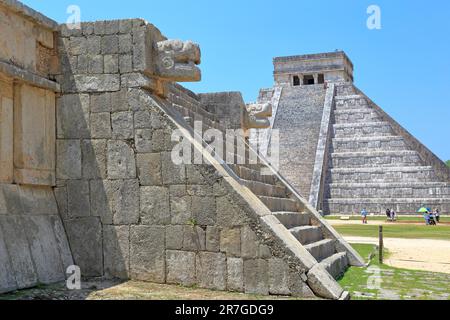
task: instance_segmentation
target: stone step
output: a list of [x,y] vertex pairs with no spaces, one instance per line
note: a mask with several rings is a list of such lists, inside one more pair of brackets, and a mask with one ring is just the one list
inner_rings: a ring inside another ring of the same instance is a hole
[[299,226],[289,229],[289,230],[293,236],[294,235],[299,242],[304,245],[307,245],[311,243],[316,242],[323,239],[323,235],[320,227],[314,226]]
[[348,258],[346,252],[339,252],[327,258],[320,262],[321,266],[322,264],[326,270],[336,279],[340,278],[345,272],[349,265],[349,263]]
[[352,84],[340,84],[336,86],[336,94],[341,96],[344,95],[354,94],[357,92]]
[[336,96],[335,99],[335,110],[346,109],[352,109],[369,108],[368,102],[366,98],[364,96],[360,95],[348,95],[346,96]]
[[393,132],[391,127],[388,122],[367,122],[365,123],[357,123],[335,124],[333,126],[333,131],[334,137],[340,138],[349,137],[377,136],[392,136]]
[[305,247],[315,259],[319,262],[331,256],[336,252],[335,247],[335,240],[331,239],[325,239],[306,245]]
[[311,219],[310,214],[306,213],[290,212],[274,212],[273,215],[288,229],[290,229],[294,227],[301,226],[309,225],[311,223]]
[[450,197],[444,198],[365,198],[357,198],[355,197],[351,198],[344,198],[328,199],[324,200],[324,214],[359,214],[364,207],[369,213],[384,215],[387,207],[395,210],[397,214],[418,214],[417,212],[420,207],[425,206],[433,208],[439,208],[441,213],[445,214],[450,213]]
[[256,181],[268,184],[275,185],[278,181],[275,175],[263,175],[261,174],[261,170],[254,170],[246,167],[242,165],[229,165],[232,169],[240,178],[245,180]]
[[397,166],[415,166],[420,165],[422,161],[417,151],[411,150],[405,150],[393,151],[390,150],[386,151],[374,151],[352,152],[331,153],[332,163],[332,167],[337,168],[371,167],[390,166],[396,165]]
[[263,196],[259,196],[259,199],[273,212],[287,211],[296,212],[302,211],[305,208],[299,208],[299,204],[295,200],[287,198],[271,197]]
[[353,109],[338,109],[334,111],[335,121],[336,124],[346,123],[350,122],[350,123],[373,122],[382,122],[383,120],[375,111],[369,108],[355,108]]
[[332,198],[349,198],[353,197],[372,198],[394,198],[398,197],[423,198],[450,197],[450,183],[440,182],[408,182],[404,183],[394,182],[388,183],[334,183],[329,185],[329,189],[328,196]]
[[408,148],[404,140],[401,136],[369,136],[367,137],[357,137],[337,138],[333,138],[333,148],[334,152],[352,152],[357,150],[360,151],[366,151],[389,150],[407,150]]
[[260,182],[257,181],[241,180],[245,186],[249,188],[252,192],[259,196],[280,197],[282,198],[287,196],[287,191],[286,187],[277,185],[273,185]]
[[401,167],[394,166],[390,167],[381,167],[369,168],[365,167],[357,168],[334,168],[330,169],[331,172],[330,179],[326,182],[331,183],[358,182],[358,183],[375,182],[394,182],[398,181],[409,182],[423,182],[436,181],[437,178],[432,167],[430,166],[415,166]]

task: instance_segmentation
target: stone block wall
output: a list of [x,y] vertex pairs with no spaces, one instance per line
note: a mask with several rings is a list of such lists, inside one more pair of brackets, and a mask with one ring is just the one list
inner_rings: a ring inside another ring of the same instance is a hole
[[[171,154],[174,144],[171,140],[172,133],[177,127],[161,106],[172,104],[153,95],[135,82],[142,74],[134,70],[139,62],[140,30],[148,26],[140,20],[83,23],[82,30],[77,33],[62,29],[61,49],[63,69],[71,72],[69,76],[62,74],[62,94],[57,103],[57,185],[55,193],[70,243],[75,263],[81,267],[83,276],[105,276],[190,286],[195,285],[204,288],[252,293],[315,296],[306,282],[307,269],[300,261],[293,258],[277,242],[277,237],[261,224],[255,213],[239,193],[210,165],[173,165]],[[185,91],[170,89],[180,95],[170,101],[185,101],[192,100]],[[84,59],[91,64],[98,62],[96,72],[85,69]],[[119,62],[124,59],[131,62],[131,66]],[[178,108],[173,106],[172,113]]]

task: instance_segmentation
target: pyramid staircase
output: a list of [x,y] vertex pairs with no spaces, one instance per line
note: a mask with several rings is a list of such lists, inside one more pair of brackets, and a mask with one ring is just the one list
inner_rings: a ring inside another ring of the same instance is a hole
[[370,213],[382,213],[388,208],[392,208],[401,214],[414,214],[421,205],[440,208],[441,212],[450,212],[450,185],[449,180],[438,175],[439,170],[425,162],[420,153],[401,135],[394,130],[393,122],[389,121],[380,110],[376,108],[370,100],[351,84],[336,86],[335,107],[333,111],[332,142],[329,160],[329,170],[327,184],[325,190],[324,213],[341,214],[359,213],[364,206]]

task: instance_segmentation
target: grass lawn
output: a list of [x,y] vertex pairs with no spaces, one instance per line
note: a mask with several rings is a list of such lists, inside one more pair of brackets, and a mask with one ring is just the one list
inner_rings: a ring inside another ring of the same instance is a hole
[[[422,216],[416,215],[418,216],[397,216],[397,222],[413,222],[424,223],[424,220]],[[369,221],[371,220],[382,221],[386,221],[386,216],[380,216],[368,216]],[[328,220],[340,220],[340,216],[326,216],[324,217]],[[354,220],[361,221],[361,217],[358,215],[349,216],[350,220]],[[450,222],[450,217],[446,216],[441,216],[440,221],[443,222]]]
[[[395,300],[401,299],[442,300],[450,300],[450,274],[402,269],[379,264],[378,259],[378,254],[376,246],[368,244],[353,244],[352,246],[366,259],[372,254],[369,266],[364,268],[350,267],[341,279],[338,280],[339,284],[352,295],[352,299],[372,299]],[[390,254],[386,251],[385,255]]]
[[[450,225],[427,226],[425,225],[390,224],[383,226],[384,237],[391,238],[421,239],[431,239],[450,240]],[[378,232],[379,226],[375,225],[362,225],[349,224],[347,225],[334,225],[333,227],[341,234],[345,236],[377,237],[378,237]]]

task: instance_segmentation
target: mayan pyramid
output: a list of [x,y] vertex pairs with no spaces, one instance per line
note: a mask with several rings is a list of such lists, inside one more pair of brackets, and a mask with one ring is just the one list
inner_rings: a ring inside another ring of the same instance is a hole
[[270,101],[273,105],[273,114],[270,120],[270,128],[253,130],[250,140],[255,143],[259,135],[261,150],[266,153],[271,141],[272,129],[279,129],[280,172],[312,205],[325,214],[357,214],[364,208],[371,213],[379,214],[390,208],[401,214],[413,214],[423,205],[440,209],[442,213],[450,213],[450,200],[449,167],[356,87],[353,83],[353,64],[343,51],[327,53],[274,58],[274,72],[275,84],[273,88],[260,90],[258,103]]

